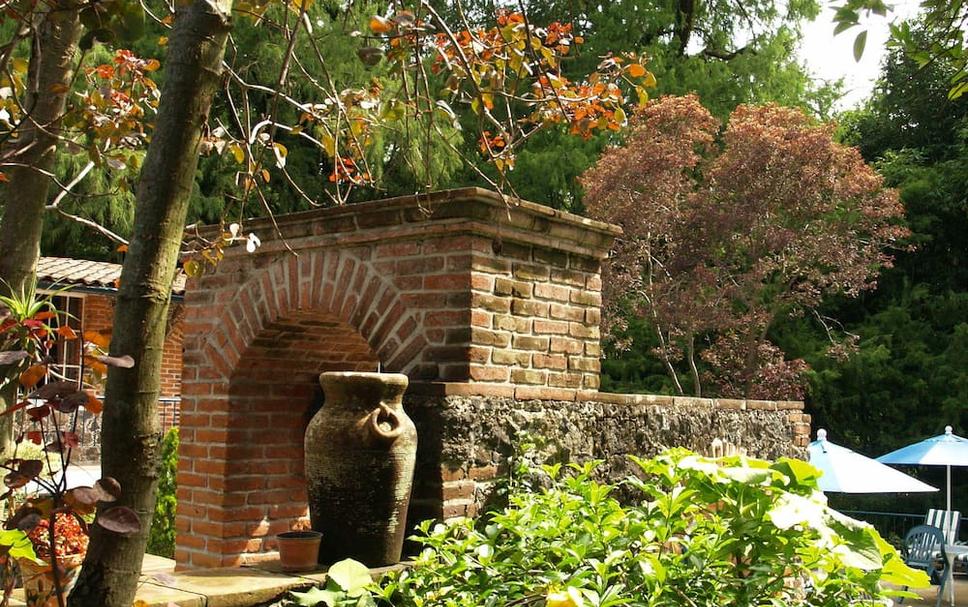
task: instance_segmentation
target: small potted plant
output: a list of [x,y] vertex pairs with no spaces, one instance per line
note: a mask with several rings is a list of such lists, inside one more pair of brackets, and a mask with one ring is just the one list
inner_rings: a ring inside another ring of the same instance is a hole
[[319,552],[322,534],[310,529],[307,522],[303,521],[293,525],[290,531],[278,534],[276,536],[281,566],[284,571],[292,572],[313,570],[318,567]]

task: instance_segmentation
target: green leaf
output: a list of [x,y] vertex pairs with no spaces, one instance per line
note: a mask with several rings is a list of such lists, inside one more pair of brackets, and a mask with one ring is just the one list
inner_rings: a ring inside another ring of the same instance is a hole
[[771,468],[778,471],[790,478],[794,485],[810,488],[816,488],[816,481],[821,476],[822,472],[805,461],[791,458],[779,458]]
[[357,561],[350,559],[345,559],[332,565],[328,571],[328,577],[342,589],[351,596],[359,596],[372,581],[370,573],[367,567]]
[[838,23],[834,29],[834,34],[835,36],[857,25],[856,22],[847,21],[843,21]]
[[32,543],[23,531],[16,529],[0,532],[0,545],[5,546],[9,546],[9,555],[14,558],[24,558],[32,560],[37,560]]
[[867,35],[867,31],[865,30],[858,34],[854,41],[853,48],[854,59],[859,62],[863,55],[866,43]]
[[291,592],[292,597],[295,601],[295,604],[301,607],[315,607],[322,602],[328,607],[336,607],[339,600],[338,593],[328,590],[324,590],[317,587],[313,587],[306,592]]

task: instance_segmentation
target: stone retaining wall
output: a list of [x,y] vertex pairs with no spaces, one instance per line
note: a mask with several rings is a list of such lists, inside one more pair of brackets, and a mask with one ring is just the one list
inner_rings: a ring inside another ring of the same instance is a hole
[[466,386],[440,384],[418,386],[406,397],[406,409],[417,425],[420,438],[416,478],[410,514],[410,522],[425,519],[476,515],[489,499],[495,480],[506,473],[506,462],[525,433],[540,444],[541,453],[559,461],[603,460],[599,470],[609,480],[618,480],[633,472],[627,455],[649,457],[676,445],[709,455],[724,445],[753,456],[772,459],[782,456],[804,457],[810,430],[809,415],[802,413],[802,402],[682,398],[666,396],[587,393],[568,401],[548,399],[519,400],[503,396],[473,394]]

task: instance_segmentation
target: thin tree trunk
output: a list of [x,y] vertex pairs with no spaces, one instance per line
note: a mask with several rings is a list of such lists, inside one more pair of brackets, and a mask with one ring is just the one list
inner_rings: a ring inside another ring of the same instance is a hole
[[199,142],[220,79],[232,0],[195,0],[178,11],[166,63],[166,74],[156,125],[142,172],[136,204],[134,232],[123,268],[112,335],[111,355],[129,355],[135,359],[134,368],[109,370],[102,433],[102,474],[118,479],[123,490],[120,503],[134,509],[141,517],[142,532],[124,537],[94,526],[91,543],[78,584],[70,598],[71,607],[129,607],[133,604],[155,501],[161,435],[156,414],[160,385],[160,371],[172,285],[189,202],[197,166]]
[[666,351],[666,341],[664,338],[662,331],[656,321],[654,327],[660,343],[661,357],[667,372],[669,376],[672,380],[678,395],[683,396],[684,394],[684,390],[682,386],[677,373]]
[[694,343],[695,339],[695,334],[690,334],[687,343],[687,356],[690,369],[690,373],[694,384],[694,396],[702,398],[702,387],[700,377],[695,359],[695,347]]
[[[18,131],[19,136],[3,149],[4,162],[24,164],[3,169],[9,181],[1,190],[5,194],[3,218],[0,225],[0,290],[18,296],[35,280],[36,265],[39,257],[44,211],[52,180],[46,175],[53,167],[61,119],[63,115],[70,82],[73,78],[80,28],[77,7],[65,2],[50,2],[46,13],[40,18],[33,38],[24,106],[27,113]],[[0,459],[5,459],[12,451],[12,415],[0,417]],[[0,391],[0,410],[5,409],[16,400],[17,384],[13,382]]]
[[[660,345],[660,356],[669,376],[673,382],[679,396],[684,395],[684,391],[675,369],[668,355],[667,344],[659,320],[655,305],[652,303],[651,295],[647,295],[646,300],[652,317],[652,321],[655,332]],[[645,280],[649,290],[653,286],[655,265],[651,249],[649,245],[645,255],[646,265]],[[652,235],[650,231],[646,238],[646,243],[651,243]]]
[[744,387],[743,398],[748,398],[751,393],[754,375],[759,364],[759,357],[758,346],[766,340],[769,329],[776,315],[775,312],[770,314],[769,318],[754,341],[748,347],[743,369]]

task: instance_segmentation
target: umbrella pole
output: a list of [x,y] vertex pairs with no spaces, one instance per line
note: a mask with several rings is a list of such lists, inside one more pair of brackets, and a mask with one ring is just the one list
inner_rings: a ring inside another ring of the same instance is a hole
[[947,505],[946,510],[951,511],[951,465],[946,466],[946,471]]

